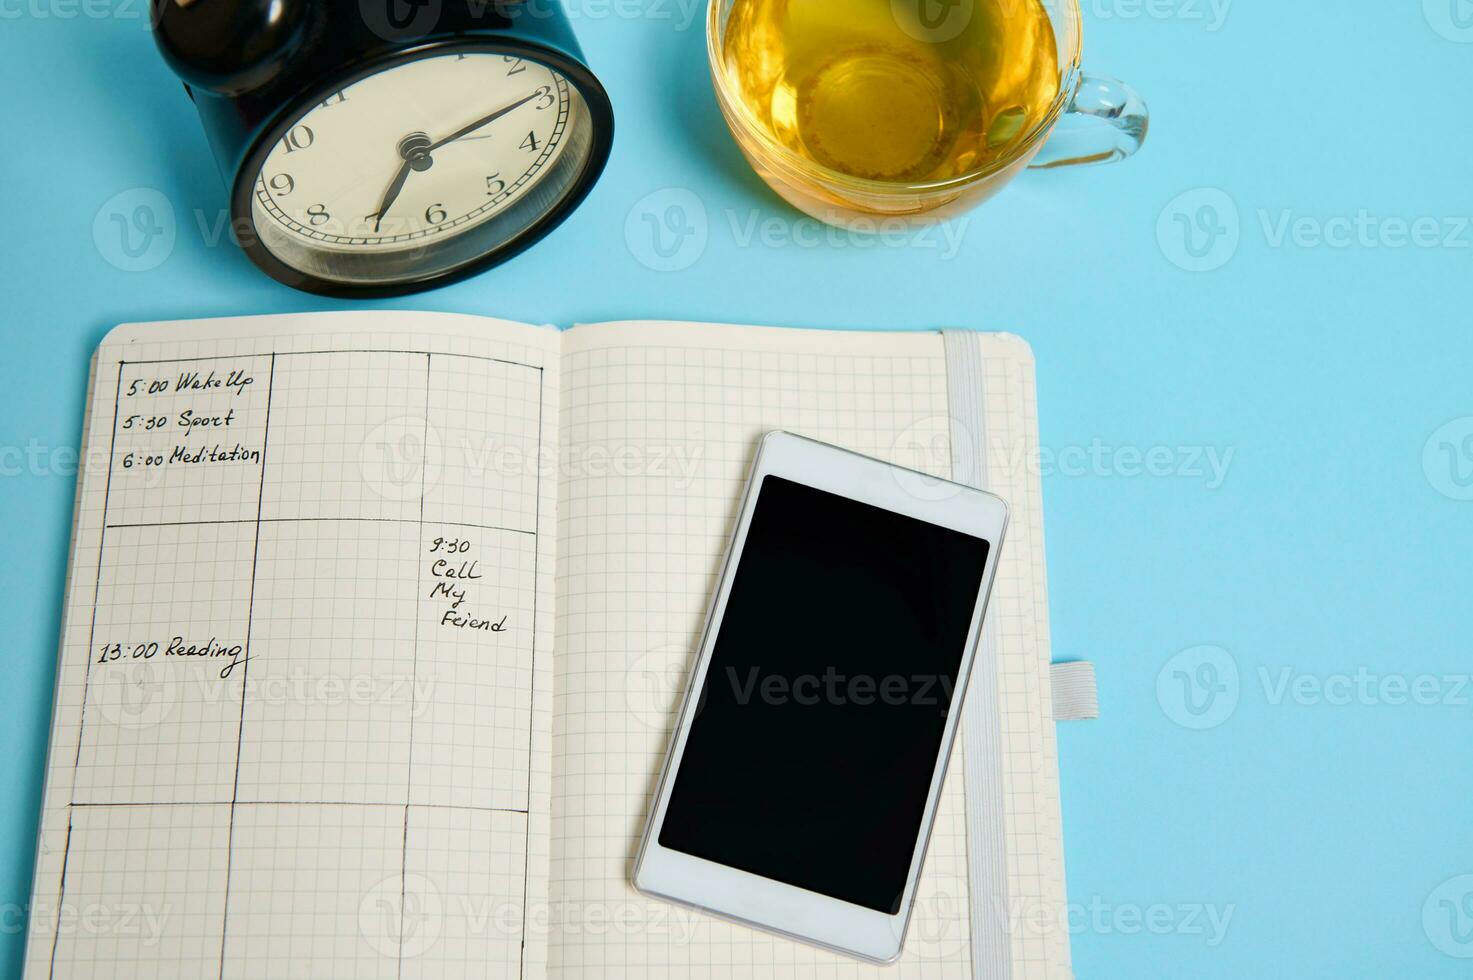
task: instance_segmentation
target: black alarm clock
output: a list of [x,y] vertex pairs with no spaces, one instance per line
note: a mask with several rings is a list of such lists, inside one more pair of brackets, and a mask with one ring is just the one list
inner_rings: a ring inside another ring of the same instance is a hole
[[270,276],[297,289],[339,296],[389,295],[419,290],[472,275],[520,252],[557,226],[584,198],[606,164],[612,141],[613,115],[607,93],[586,65],[559,0],[154,0],[155,40],[193,99],[230,192],[233,235],[249,257]]

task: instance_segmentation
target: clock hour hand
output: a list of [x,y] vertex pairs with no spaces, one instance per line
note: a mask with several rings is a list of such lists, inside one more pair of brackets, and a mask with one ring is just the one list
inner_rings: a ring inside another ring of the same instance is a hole
[[429,137],[422,133],[412,133],[400,141],[398,150],[403,162],[386,190],[377,212],[365,217],[374,219],[374,233],[379,231],[382,219],[397,198],[404,185],[411,170],[420,171],[428,169],[433,163],[429,153],[430,145]]
[[524,104],[539,96],[535,92],[523,98],[486,115],[429,146],[425,152],[432,151],[461,138],[505,115]]
[[374,233],[379,232],[382,219],[397,198],[404,185],[411,168],[411,163],[407,158],[397,172],[385,192],[377,212],[365,216],[374,220]]

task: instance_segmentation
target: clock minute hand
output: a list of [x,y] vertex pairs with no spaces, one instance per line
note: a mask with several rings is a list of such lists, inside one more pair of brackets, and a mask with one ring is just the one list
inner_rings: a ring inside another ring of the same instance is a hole
[[536,92],[499,109],[477,120],[429,146],[425,152],[430,152],[469,134],[474,131],[509,113],[515,109],[537,97]]

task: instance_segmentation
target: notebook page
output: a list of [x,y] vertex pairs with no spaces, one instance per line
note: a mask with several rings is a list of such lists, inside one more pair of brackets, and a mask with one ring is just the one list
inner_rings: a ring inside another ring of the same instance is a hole
[[[639,323],[580,327],[565,335],[560,503],[551,898],[563,918],[551,934],[550,972],[559,977],[971,977],[961,745],[954,751],[904,956],[895,967],[877,968],[641,897],[628,884],[632,861],[745,476],[761,432],[778,427],[942,475],[951,469],[946,374],[941,338],[936,334],[869,334]],[[1010,915],[1062,896],[1062,864],[1046,857],[1056,845],[1057,775],[1042,708],[1041,666],[1049,661],[1045,635],[1040,633],[1042,557],[1036,487],[1002,458],[990,474],[1015,511],[992,602],[999,628],[1008,817],[1020,832],[1009,836]],[[1016,338],[986,338],[998,379],[988,398],[989,426],[1002,444],[1037,445],[1031,415],[1021,407],[1023,369],[1031,378],[1031,356]],[[1061,930],[1012,931],[1017,977],[1067,976],[1067,935]]]
[[550,766],[555,478],[559,338],[554,330],[479,318],[356,312],[132,325],[112,331],[98,350],[88,414],[28,944],[27,978],[389,977],[544,976],[546,947],[523,910],[545,905]]

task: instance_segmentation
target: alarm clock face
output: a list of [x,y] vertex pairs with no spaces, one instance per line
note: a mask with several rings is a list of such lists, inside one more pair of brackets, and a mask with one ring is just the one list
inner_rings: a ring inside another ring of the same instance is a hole
[[371,288],[426,281],[512,247],[578,190],[595,143],[590,112],[577,87],[555,68],[515,54],[477,51],[432,54],[373,73],[345,85],[280,125],[255,174],[249,207],[258,243],[277,261],[322,283]]

